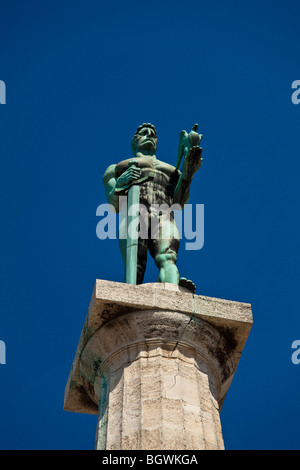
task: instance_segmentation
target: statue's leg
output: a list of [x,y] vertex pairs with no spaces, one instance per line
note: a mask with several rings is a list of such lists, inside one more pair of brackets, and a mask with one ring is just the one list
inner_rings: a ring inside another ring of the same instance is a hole
[[120,250],[122,257],[124,265],[124,275],[123,282],[126,282],[126,272],[125,274],[126,266],[126,256],[127,244],[127,240],[125,239],[120,239],[119,237],[119,244]]
[[143,281],[146,268],[147,258],[147,248],[148,250],[147,244],[147,240],[144,240],[139,238],[138,248],[137,267],[137,284],[142,284]]
[[149,244],[149,250],[154,259],[156,264],[159,269],[159,282],[165,282],[179,285],[179,273],[176,264],[177,258],[177,254],[179,247],[179,234],[174,220],[170,220],[162,218],[160,225],[160,238],[156,240],[151,240],[151,244]]

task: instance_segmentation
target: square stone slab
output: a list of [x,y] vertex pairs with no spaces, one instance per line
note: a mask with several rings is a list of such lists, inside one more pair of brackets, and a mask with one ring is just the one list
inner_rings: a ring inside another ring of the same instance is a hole
[[[86,343],[96,330],[103,324],[120,315],[136,310],[147,310],[152,309],[179,312],[192,317],[200,318],[215,327],[225,335],[231,347],[233,354],[236,368],[253,323],[251,304],[208,297],[194,294],[182,287],[171,284],[153,283],[134,285],[103,280],[96,280],[86,319],[83,328],[65,391],[64,409],[70,411],[94,414],[98,414],[97,406],[92,401],[85,390],[79,368],[80,355]],[[233,377],[231,376],[230,383]]]

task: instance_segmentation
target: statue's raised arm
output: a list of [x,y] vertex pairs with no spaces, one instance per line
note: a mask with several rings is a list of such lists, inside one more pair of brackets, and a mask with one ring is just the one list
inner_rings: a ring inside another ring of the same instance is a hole
[[177,185],[174,191],[174,203],[178,203],[182,208],[188,201],[189,197],[190,187],[194,173],[198,171],[202,163],[202,150],[199,146],[202,139],[203,135],[197,133],[198,124],[194,124],[190,133],[188,134],[185,130],[181,131],[179,139],[179,144],[177,158],[176,169],[179,169],[182,158],[183,160],[181,175]]

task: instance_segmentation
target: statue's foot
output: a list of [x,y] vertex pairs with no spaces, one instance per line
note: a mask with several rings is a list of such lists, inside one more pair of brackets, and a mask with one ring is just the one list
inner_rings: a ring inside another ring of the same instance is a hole
[[183,277],[181,277],[179,281],[179,286],[185,287],[193,293],[195,293],[196,289],[196,287],[194,283],[190,280],[187,279]]

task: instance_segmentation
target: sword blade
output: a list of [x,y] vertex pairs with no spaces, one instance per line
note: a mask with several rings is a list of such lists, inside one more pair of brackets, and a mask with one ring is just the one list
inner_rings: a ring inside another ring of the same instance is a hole
[[127,229],[126,252],[125,275],[125,283],[132,284],[136,285],[137,281],[137,267],[138,245],[138,234],[139,212],[139,204],[140,190],[139,185],[133,185],[129,188],[127,196],[128,197],[127,206]]

